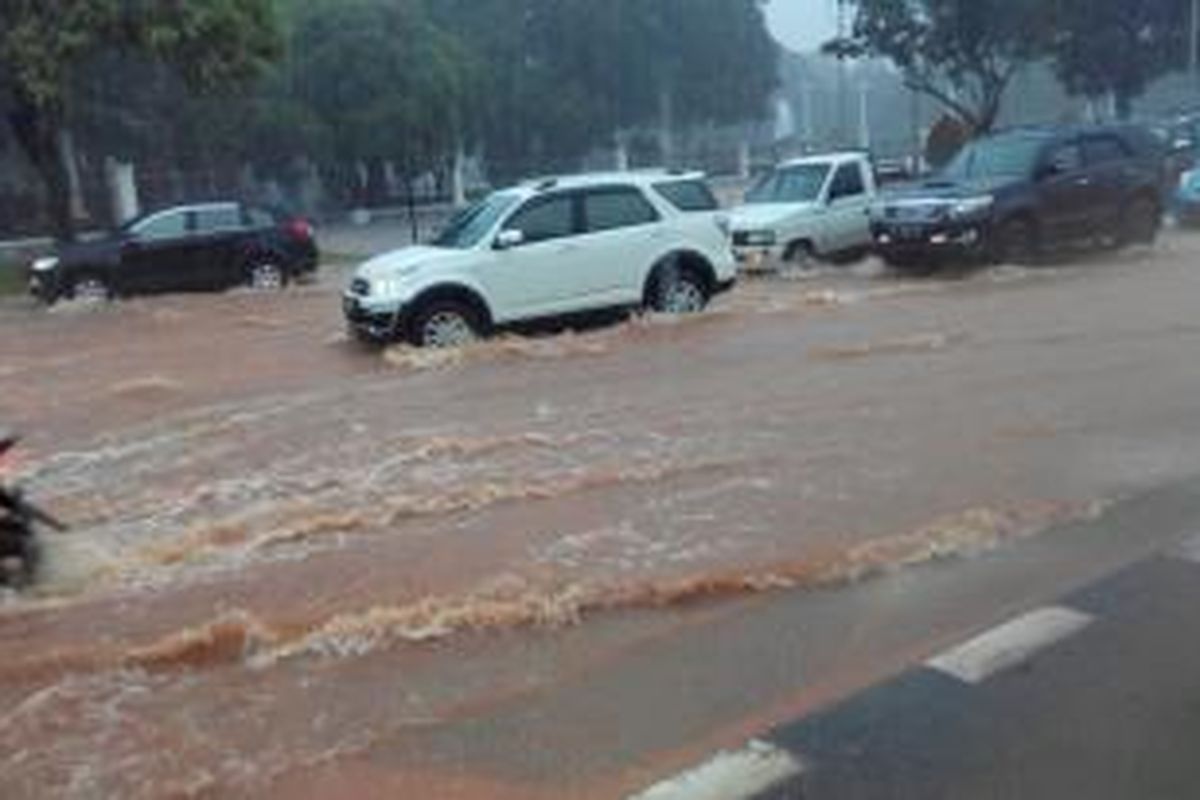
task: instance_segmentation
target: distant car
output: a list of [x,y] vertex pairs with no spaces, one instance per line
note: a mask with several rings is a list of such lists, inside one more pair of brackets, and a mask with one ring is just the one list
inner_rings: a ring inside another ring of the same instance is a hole
[[725,222],[702,175],[643,172],[585,175],[539,181],[496,192],[457,216],[431,245],[405,248],[376,257],[358,268],[343,295],[343,310],[351,331],[361,340],[384,342],[406,339],[421,347],[461,346],[500,326],[609,308],[647,308],[670,313],[699,313],[713,295],[732,287],[736,273]]
[[1024,262],[1045,250],[1071,242],[1099,242],[1116,245],[1153,242],[1162,226],[1163,156],[1146,131],[1128,126],[1107,127],[1018,129],[983,138],[968,145],[943,171],[925,181],[886,193],[872,209],[872,230],[878,252],[891,265],[902,268],[925,268],[947,257]]
[[289,281],[317,270],[318,252],[312,227],[306,220],[239,203],[223,202],[174,207],[141,216],[100,239],[63,245],[55,256],[37,260],[30,270],[30,291],[48,304],[61,299],[104,301],[123,296],[169,292],[222,290],[242,285],[265,290],[282,289]]
[[1194,228],[1200,227],[1200,170],[1191,170],[1183,174],[1180,178],[1174,200],[1174,210],[1179,224],[1185,227]]
[[738,261],[746,270],[773,269],[786,265],[801,266],[815,258],[835,258],[864,251],[871,245],[869,209],[876,196],[875,172],[868,156],[860,151],[805,157],[780,164],[747,193],[745,203],[731,212],[733,244]]

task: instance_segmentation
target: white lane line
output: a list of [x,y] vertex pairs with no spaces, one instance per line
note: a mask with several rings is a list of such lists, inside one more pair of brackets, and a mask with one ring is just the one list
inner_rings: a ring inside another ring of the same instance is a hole
[[1200,563],[1200,535],[1196,535],[1184,542],[1172,553],[1177,558],[1195,563]]
[[739,800],[751,798],[801,776],[804,767],[794,756],[766,742],[753,740],[743,749],[732,752],[722,752],[698,767],[662,782],[628,799],[630,800]]
[[1039,652],[1081,631],[1095,621],[1092,616],[1064,607],[1047,607],[1032,612],[993,629],[960,646],[950,650],[926,662],[926,666],[972,685],[982,683],[995,674],[1024,662]]

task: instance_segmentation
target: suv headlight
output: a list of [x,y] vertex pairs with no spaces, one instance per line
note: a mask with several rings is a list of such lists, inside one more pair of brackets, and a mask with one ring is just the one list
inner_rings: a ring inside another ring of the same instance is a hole
[[771,230],[753,230],[745,232],[743,236],[745,244],[749,246],[764,247],[774,246],[777,240],[776,233]]
[[981,196],[966,198],[955,202],[951,208],[951,216],[959,218],[976,216],[990,210],[995,201],[994,196],[990,195],[981,195]]
[[48,272],[57,268],[60,262],[58,257],[51,256],[36,259],[32,264],[32,271],[37,272]]
[[406,293],[407,281],[405,276],[391,276],[391,277],[376,279],[371,282],[370,296],[376,299],[387,300],[398,299]]

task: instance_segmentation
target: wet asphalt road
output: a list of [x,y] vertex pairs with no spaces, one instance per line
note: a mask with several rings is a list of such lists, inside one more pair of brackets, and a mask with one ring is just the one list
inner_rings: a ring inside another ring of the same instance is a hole
[[1200,338],[1200,242],[1175,235],[1154,253],[1086,257],[1045,270],[997,269],[958,280],[908,281],[866,273],[749,283],[706,316],[687,321],[650,320],[550,338],[508,339],[456,354],[363,351],[344,341],[333,286],[306,287],[283,295],[148,298],[98,312],[0,310],[0,417],[32,433],[22,471],[39,498],[77,525],[77,534],[50,542],[51,569],[38,597],[9,600],[0,611],[1,685],[0,775],[14,797],[233,795],[249,796],[604,797],[620,796],[697,758],[885,680],[963,637],[1151,554],[1191,519],[1186,501],[1161,507],[1151,527],[1106,526],[1104,536],[1063,535],[1064,526],[1110,522],[1115,508],[1200,475],[1195,347]]

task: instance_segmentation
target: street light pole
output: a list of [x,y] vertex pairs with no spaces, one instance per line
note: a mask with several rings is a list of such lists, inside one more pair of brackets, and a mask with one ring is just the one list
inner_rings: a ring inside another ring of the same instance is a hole
[[1192,0],[1191,6],[1190,29],[1190,55],[1189,68],[1193,81],[1200,77],[1200,0]]

